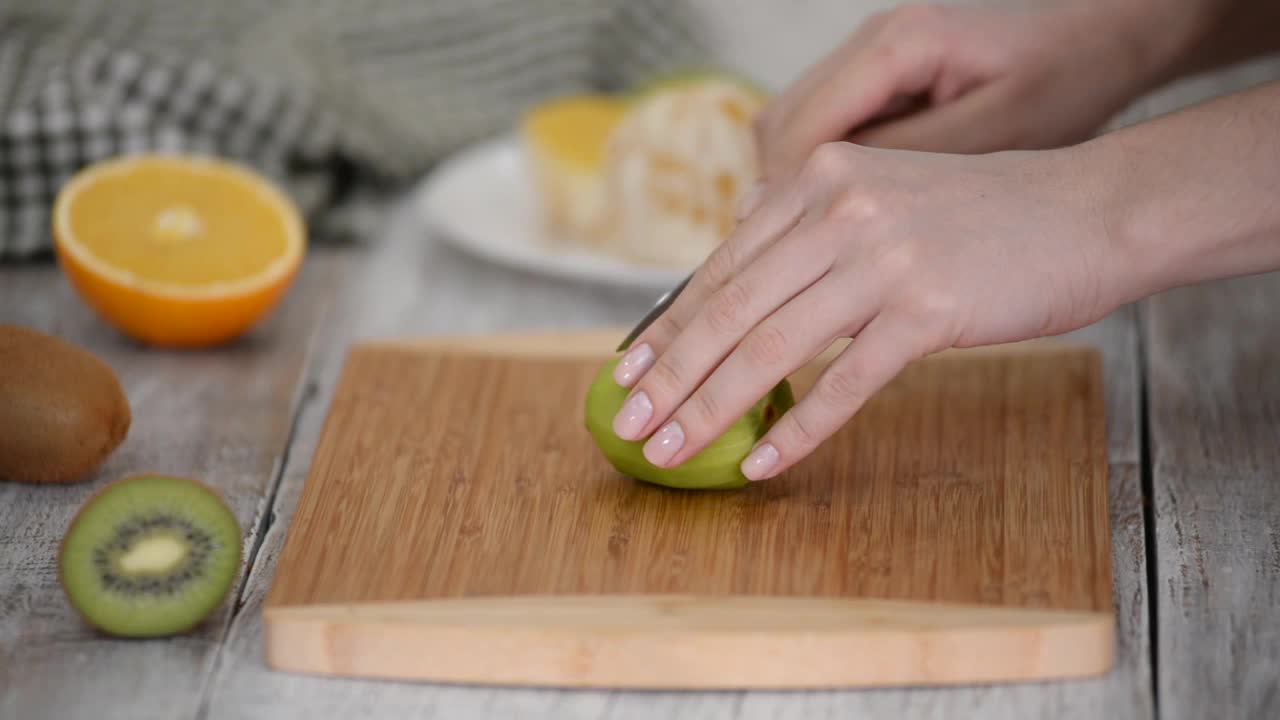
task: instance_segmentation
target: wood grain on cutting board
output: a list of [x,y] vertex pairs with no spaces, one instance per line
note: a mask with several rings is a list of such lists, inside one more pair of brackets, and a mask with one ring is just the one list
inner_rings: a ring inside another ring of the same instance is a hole
[[[948,353],[910,366],[814,455],[779,478],[730,492],[679,492],[622,478],[605,462],[581,423],[584,391],[618,336],[590,334],[368,344],[352,348],[280,561],[266,610],[268,662],[295,671],[472,682],[663,687],[846,686],[1022,680],[1098,673],[1111,664],[1112,622],[1105,433],[1099,362],[1092,350],[1036,346]],[[814,367],[792,377],[800,395],[817,375]]]

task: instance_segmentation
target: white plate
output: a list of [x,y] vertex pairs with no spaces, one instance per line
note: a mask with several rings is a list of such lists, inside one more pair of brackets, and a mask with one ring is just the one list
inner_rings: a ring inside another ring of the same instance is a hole
[[585,248],[579,249],[550,236],[541,219],[540,202],[527,170],[522,147],[516,137],[507,135],[471,146],[444,161],[420,183],[415,200],[427,223],[455,247],[500,264],[569,279],[645,289],[664,290],[680,282],[691,269],[663,268],[633,263]]

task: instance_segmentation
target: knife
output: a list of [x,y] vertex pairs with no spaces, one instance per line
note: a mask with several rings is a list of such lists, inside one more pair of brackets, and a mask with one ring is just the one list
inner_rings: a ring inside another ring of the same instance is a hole
[[687,285],[693,276],[692,272],[677,285],[665,293],[658,299],[653,307],[630,332],[617,348],[617,352],[625,351],[637,337],[671,305],[679,294]]

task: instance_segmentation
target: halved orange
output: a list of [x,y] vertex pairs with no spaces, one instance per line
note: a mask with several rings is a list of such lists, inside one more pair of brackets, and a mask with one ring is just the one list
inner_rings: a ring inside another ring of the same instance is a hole
[[107,322],[138,341],[157,346],[204,347],[226,342],[246,332],[278,303],[296,275],[305,252],[305,227],[298,211],[286,195],[258,173],[231,161],[195,155],[137,154],[107,160],[81,170],[60,192],[53,211],[53,235],[60,264],[78,294]]

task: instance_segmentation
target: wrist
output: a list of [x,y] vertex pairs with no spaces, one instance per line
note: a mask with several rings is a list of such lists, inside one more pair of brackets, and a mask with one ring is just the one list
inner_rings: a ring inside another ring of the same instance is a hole
[[1122,304],[1176,287],[1280,269],[1280,207],[1273,199],[1274,188],[1280,187],[1280,140],[1273,132],[1280,120],[1280,81],[1237,93],[1106,134],[1064,150],[1070,155],[1086,198],[1085,206],[1106,249],[1104,269]]
[[1161,220],[1147,211],[1148,204],[1144,198],[1135,197],[1132,186],[1132,148],[1126,146],[1124,137],[1111,133],[1077,145],[1060,149],[1071,172],[1070,178],[1081,188],[1080,212],[1087,224],[1081,240],[1095,246],[1096,267],[1105,303],[1113,307],[1133,302],[1167,288],[1170,273],[1168,247],[1163,254],[1154,251],[1152,239],[1162,234]]
[[1092,275],[1095,309],[1109,309],[1130,303],[1161,290],[1168,273],[1162,257],[1151,255],[1151,238],[1161,234],[1161,228],[1150,225],[1152,219],[1125,188],[1130,184],[1127,150],[1121,143],[1112,142],[1112,134],[1094,140],[1041,152],[1049,166],[1043,173],[1058,178],[1050,191],[1061,201],[1060,206],[1067,216],[1066,225],[1070,229],[1064,241],[1079,245]]

